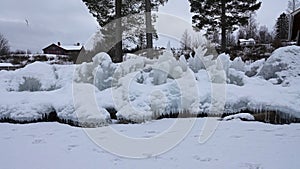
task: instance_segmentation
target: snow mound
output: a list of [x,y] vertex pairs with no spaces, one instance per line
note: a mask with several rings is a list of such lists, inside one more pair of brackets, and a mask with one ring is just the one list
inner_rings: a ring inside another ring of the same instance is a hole
[[239,114],[227,116],[223,118],[223,121],[227,121],[231,120],[238,119],[246,121],[253,121],[255,120],[254,116],[248,113],[239,113]]
[[299,68],[300,62],[300,47],[298,46],[290,46],[288,47],[284,47],[276,50],[266,62],[260,71],[258,75],[262,77],[267,80],[272,80],[270,81],[274,84],[279,84],[285,87],[289,86],[293,78],[298,77],[300,76],[300,66]]

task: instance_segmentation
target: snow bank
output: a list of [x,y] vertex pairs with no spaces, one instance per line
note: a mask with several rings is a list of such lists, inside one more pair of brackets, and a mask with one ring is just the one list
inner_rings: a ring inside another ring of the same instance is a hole
[[[129,55],[123,63],[115,64],[106,53],[99,53],[93,58],[93,62],[74,66],[49,65],[44,63],[37,62],[15,71],[0,71],[0,93],[3,99],[0,100],[0,119],[6,118],[21,121],[29,121],[33,119],[41,119],[47,114],[55,111],[59,119],[70,120],[81,126],[93,127],[106,125],[110,123],[110,113],[105,109],[114,108],[117,112],[118,120],[125,120],[135,122],[141,122],[151,120],[169,114],[175,113],[193,115],[201,113],[210,113],[212,103],[220,102],[214,105],[221,105],[223,101],[225,105],[223,112],[211,112],[216,114],[240,112],[244,110],[250,110],[254,112],[261,112],[270,110],[288,114],[300,118],[300,92],[299,88],[300,80],[300,48],[294,46],[277,49],[267,61],[263,60],[252,63],[245,63],[239,58],[231,61],[228,55],[222,54],[218,57],[206,54],[207,50],[203,46],[196,49],[195,56],[186,61],[183,56],[177,61],[169,51],[165,51],[158,59],[151,60],[134,55]],[[212,91],[213,86],[224,87],[226,98],[213,99],[213,94],[223,93],[220,91]],[[73,84],[81,86],[81,88],[74,88]]]
[[272,80],[270,81],[276,84],[279,84],[285,87],[290,86],[294,78],[299,78],[300,74],[300,58],[299,60],[300,52],[300,47],[296,46],[292,46],[290,47],[286,47],[276,50],[266,62],[263,66],[258,75],[262,77],[267,80]]

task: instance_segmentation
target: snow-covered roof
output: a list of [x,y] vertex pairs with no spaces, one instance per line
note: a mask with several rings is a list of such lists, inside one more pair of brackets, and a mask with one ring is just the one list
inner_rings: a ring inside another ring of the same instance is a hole
[[81,45],[62,45],[54,44],[54,43],[44,48],[43,50],[48,48],[49,47],[54,45],[68,51],[79,51],[84,47]]
[[252,38],[248,39],[239,39],[240,42],[254,42],[256,41]]
[[66,50],[81,50],[83,46],[79,45],[80,46],[58,46]]
[[295,16],[296,15],[300,12],[300,8],[298,8],[298,9],[291,13],[291,15]]
[[10,63],[0,63],[0,67],[13,67],[14,65]]

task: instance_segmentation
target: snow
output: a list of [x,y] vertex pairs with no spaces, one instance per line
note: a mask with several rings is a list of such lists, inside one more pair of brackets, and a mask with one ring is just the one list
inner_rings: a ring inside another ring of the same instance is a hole
[[75,46],[67,46],[61,45],[63,46],[58,46],[64,49],[69,51],[74,50],[81,50],[83,46],[79,45],[77,46],[73,45]]
[[10,63],[0,63],[0,67],[11,67],[14,66]]
[[[92,168],[144,168],[204,168],[208,169],[221,168],[254,169],[280,169],[284,168],[297,169],[300,164],[298,159],[300,135],[300,124],[295,124],[278,126],[256,122],[249,123],[238,120],[233,120],[229,122],[218,121],[219,118],[208,118],[198,119],[190,118],[153,120],[162,116],[177,113],[182,117],[194,116],[200,113],[207,113],[216,116],[220,116],[224,113],[233,113],[250,111],[255,112],[274,111],[300,118],[300,92],[299,88],[300,80],[300,47],[292,46],[281,48],[275,51],[269,59],[245,63],[239,58],[231,61],[229,56],[224,54],[216,56],[206,54],[207,50],[201,45],[196,51],[195,56],[187,60],[182,56],[177,61],[169,51],[164,51],[162,55],[152,60],[132,54],[126,56],[123,63],[114,64],[106,53],[100,53],[96,55],[91,63],[84,63],[80,65],[51,65],[46,63],[36,62],[16,71],[0,71],[0,119],[8,119],[24,122],[42,119],[46,115],[55,112],[58,118],[71,121],[75,124],[85,128],[77,128],[57,123],[42,123],[21,125],[1,123],[0,130],[1,168]],[[241,119],[254,120],[253,115],[246,113],[225,117],[224,120]],[[117,112],[117,122],[111,119],[108,108],[114,108]],[[128,122],[135,122],[140,124],[114,124],[121,121]],[[203,142],[207,133],[214,134]],[[119,140],[117,136],[125,137],[126,141]],[[142,146],[141,141],[145,141],[149,146]],[[110,135],[110,131],[117,131],[116,135]],[[153,138],[161,142],[150,142]],[[187,123],[191,128],[185,128]],[[138,142],[131,142],[132,138]],[[123,152],[118,154],[119,150]]]
[[[14,120],[25,121],[42,118],[46,114],[55,111],[60,118],[74,121],[80,125],[90,127],[110,125],[111,121],[107,108],[113,108],[117,110],[117,117],[121,120],[137,122],[145,122],[167,114],[176,113],[194,115],[201,113],[211,113],[220,115],[224,113],[236,113],[247,109],[254,112],[271,111],[276,111],[300,118],[300,92],[299,88],[300,80],[300,48],[296,46],[284,47],[275,51],[267,61],[262,60],[251,63],[244,63],[239,57],[232,61],[228,55],[222,54],[217,57],[212,55],[206,55],[207,50],[202,45],[196,50],[196,54],[187,61],[183,56],[177,61],[170,52],[166,51],[157,59],[149,59],[131,54],[125,57],[125,62],[117,64],[112,62],[109,55],[105,53],[99,53],[93,58],[93,62],[79,65],[50,65],[46,63],[36,62],[16,71],[0,71],[0,95],[7,99],[0,99],[0,118],[10,118]],[[85,104],[85,100],[90,101]],[[75,88],[79,86],[84,88]]]
[[[297,124],[277,126],[255,122],[248,123],[242,121],[220,122],[218,127],[211,138],[205,144],[200,144],[198,140],[201,130],[207,119],[198,119],[192,129],[181,142],[167,151],[163,152],[159,155],[155,156],[151,154],[152,147],[148,147],[149,153],[145,152],[144,159],[136,159],[123,157],[113,154],[96,144],[92,138],[88,137],[85,131],[97,131],[98,137],[112,143],[116,142],[108,136],[106,132],[110,127],[104,127],[96,129],[82,129],[56,123],[43,123],[22,125],[4,124],[0,124],[0,146],[1,152],[0,156],[1,168],[10,168],[21,169],[26,168],[35,169],[46,168],[44,169],[87,168],[91,169],[102,168],[122,169],[137,168],[143,168],[147,169],[160,168],[170,169],[179,168],[183,168],[196,169],[201,168],[210,169],[223,168],[246,169],[298,169],[300,164],[299,157],[300,126]],[[176,119],[165,119],[146,123],[130,125],[115,124],[111,126],[113,130],[120,134],[131,138],[150,139],[164,132],[175,123]],[[140,150],[133,146],[129,147],[123,143],[119,145],[111,144],[115,147],[128,147],[131,152],[139,152]],[[162,137],[162,143],[166,143],[170,142],[169,137]],[[180,134],[180,129],[170,131],[176,135]]]
[[248,113],[240,113],[238,114],[232,115],[224,117],[223,120],[223,121],[227,121],[235,119],[247,120],[248,121],[253,121],[255,120],[254,116]]

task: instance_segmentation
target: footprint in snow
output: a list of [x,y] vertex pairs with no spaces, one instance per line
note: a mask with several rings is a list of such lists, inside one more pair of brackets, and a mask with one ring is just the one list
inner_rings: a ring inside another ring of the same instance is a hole
[[37,138],[36,140],[35,138],[33,142],[32,140],[32,144],[38,144],[47,143],[42,139]]
[[3,137],[4,140],[10,140],[12,138],[10,137]]
[[93,148],[92,151],[100,154],[101,153],[106,153],[104,150]]
[[231,136],[231,138],[236,138],[237,139],[242,138],[242,136],[234,135],[235,136]]
[[277,133],[279,134],[275,134],[275,136],[282,137],[286,136],[286,134],[282,133]]
[[146,131],[146,133],[151,134],[155,134],[157,132],[155,131]]
[[71,151],[75,148],[80,146],[78,145],[68,145],[68,150]]
[[273,132],[275,131],[270,129],[266,129],[261,131],[268,132]]
[[193,156],[193,158],[194,159],[201,162],[208,162],[212,161],[212,158],[206,157],[208,158],[202,158],[197,155]]

